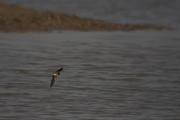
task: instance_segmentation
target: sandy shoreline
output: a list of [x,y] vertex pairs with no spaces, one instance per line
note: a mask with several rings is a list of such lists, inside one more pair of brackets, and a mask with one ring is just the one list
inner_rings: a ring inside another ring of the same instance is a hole
[[55,13],[47,11],[39,11],[28,8],[22,7],[24,6],[10,5],[1,2],[0,5],[0,31],[5,32],[26,32],[39,31],[60,30],[69,30],[90,31],[101,31],[130,30],[136,30],[153,29],[158,30],[167,29],[164,27],[154,25],[140,24],[121,24],[113,23],[101,20],[99,20],[88,18],[84,18],[73,15],[68,15],[61,13]]

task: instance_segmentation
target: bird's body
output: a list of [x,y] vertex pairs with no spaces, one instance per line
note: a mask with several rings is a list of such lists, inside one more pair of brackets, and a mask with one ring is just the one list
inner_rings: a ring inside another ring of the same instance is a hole
[[58,77],[60,74],[60,72],[64,69],[62,68],[59,69],[52,74],[52,79],[50,85],[50,89],[52,87],[55,82],[58,78]]

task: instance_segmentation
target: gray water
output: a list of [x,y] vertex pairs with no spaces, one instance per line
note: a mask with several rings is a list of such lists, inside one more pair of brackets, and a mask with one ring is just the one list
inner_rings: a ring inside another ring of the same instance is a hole
[[[146,31],[124,32],[74,32],[70,31],[39,33],[0,33],[0,120],[180,120],[180,67],[180,31]],[[173,27],[178,29],[180,25],[179,4],[179,0],[86,0],[5,0],[12,4],[22,4],[31,8],[79,15],[83,17],[88,17],[101,19],[119,23],[145,23],[163,25]],[[51,77],[51,73],[63,65],[64,70],[52,89],[49,88]]]
[[[178,31],[163,31],[159,32],[155,31],[117,32],[72,32],[63,31],[61,32],[35,33],[0,33],[0,120],[179,120],[180,118],[180,80],[180,36]],[[53,88],[49,88],[51,77],[51,73],[56,70],[59,66],[63,66],[64,70]]]

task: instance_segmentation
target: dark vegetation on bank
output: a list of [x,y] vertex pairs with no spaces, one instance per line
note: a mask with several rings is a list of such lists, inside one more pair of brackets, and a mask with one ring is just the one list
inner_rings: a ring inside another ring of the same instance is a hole
[[41,11],[35,10],[18,5],[11,5],[0,2],[0,31],[7,32],[18,32],[39,31],[60,30],[71,30],[90,31],[94,31],[92,30],[101,31],[124,30],[137,30],[152,29],[159,30],[166,29],[165,27],[143,24],[118,24],[105,21],[88,18],[83,18],[73,15],[68,15],[61,13],[55,13],[47,11]]

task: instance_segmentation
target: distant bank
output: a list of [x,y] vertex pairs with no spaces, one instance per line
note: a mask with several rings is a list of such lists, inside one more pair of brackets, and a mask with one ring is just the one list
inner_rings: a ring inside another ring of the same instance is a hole
[[70,30],[91,31],[103,31],[124,30],[137,30],[152,29],[159,30],[166,29],[165,27],[143,24],[118,24],[105,21],[88,18],[83,18],[73,15],[68,15],[61,13],[55,13],[47,11],[39,11],[28,8],[26,8],[22,6],[12,5],[6,4],[1,2],[0,5],[0,31],[7,32],[24,32],[39,31],[60,30]]

